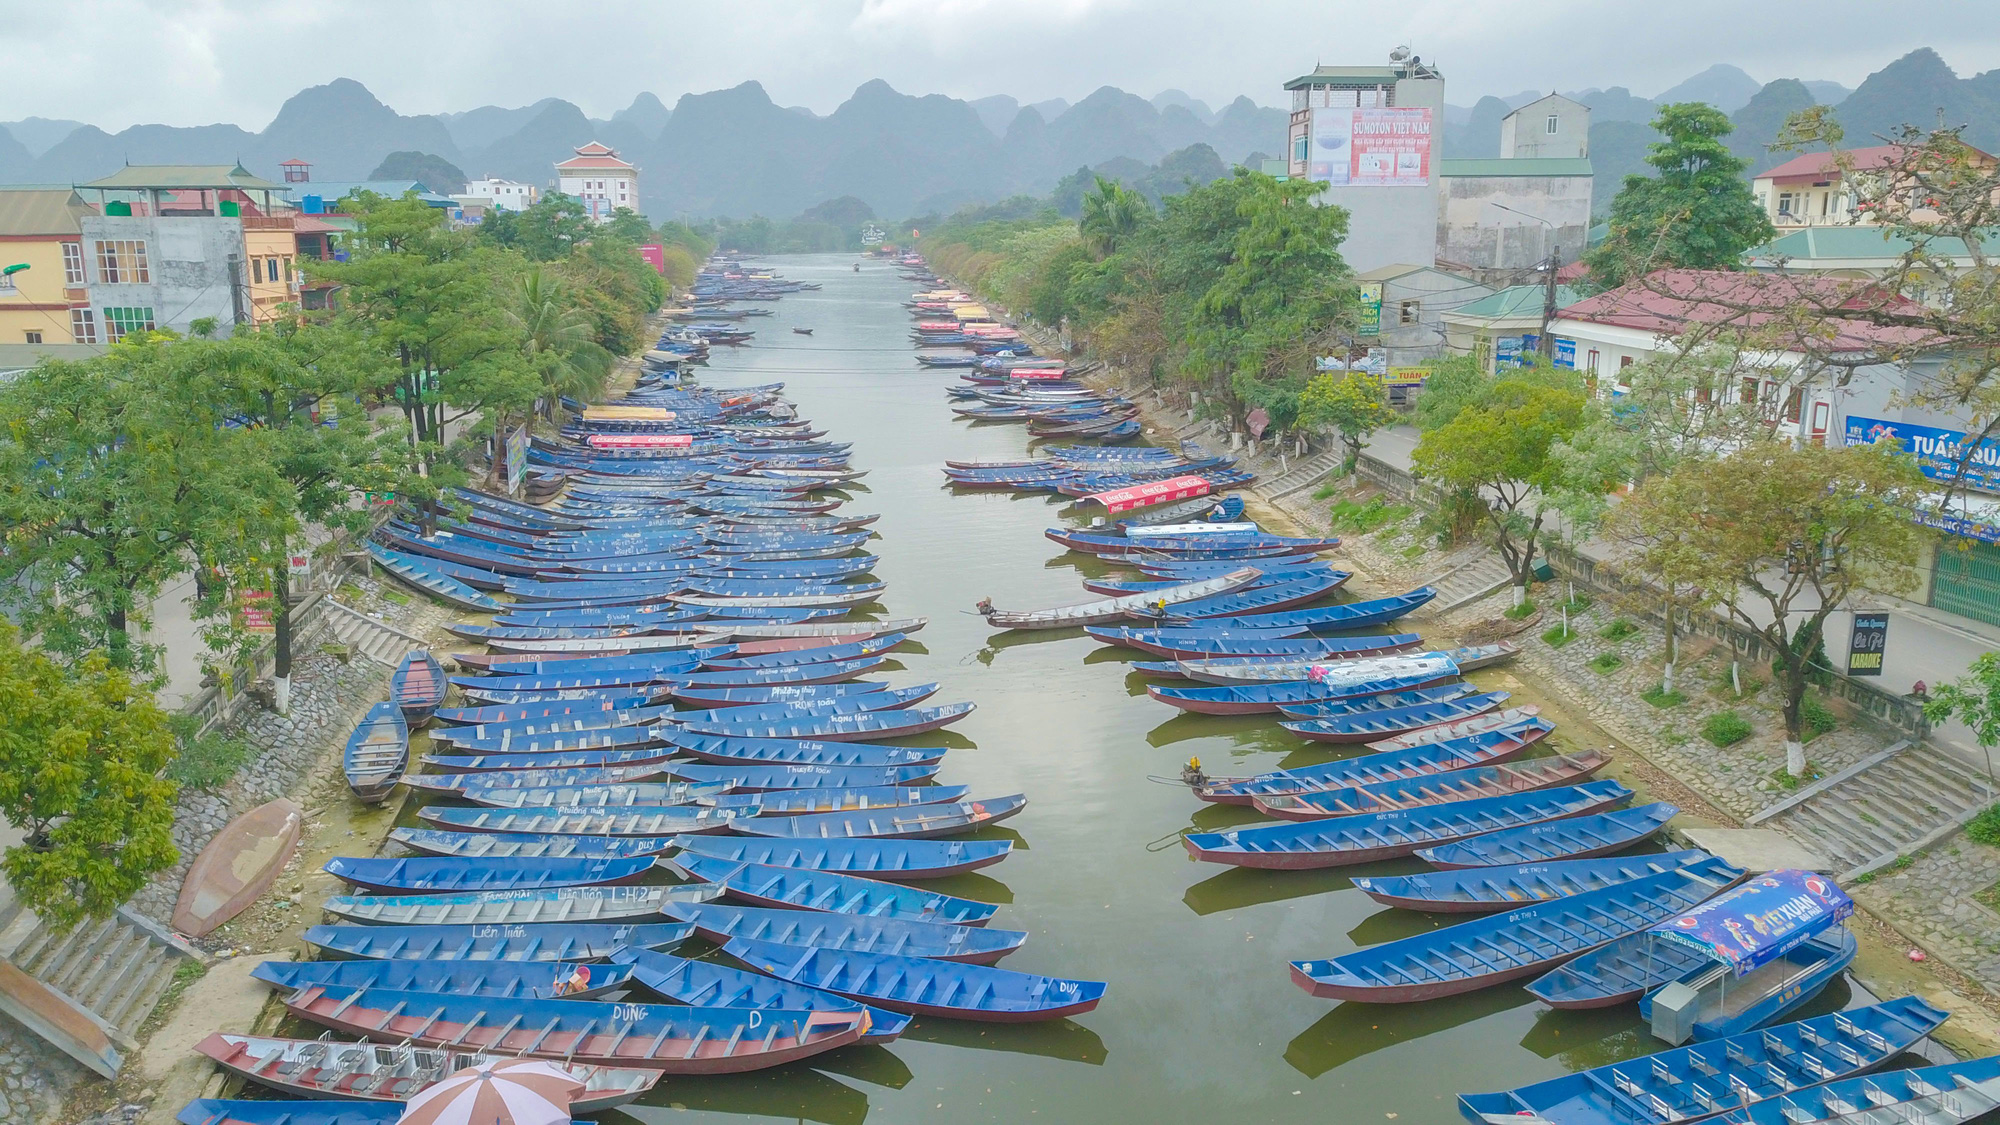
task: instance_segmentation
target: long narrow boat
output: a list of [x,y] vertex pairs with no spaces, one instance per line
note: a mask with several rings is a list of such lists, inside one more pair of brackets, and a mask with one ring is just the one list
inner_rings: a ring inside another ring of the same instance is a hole
[[1447,725],[1484,714],[1497,708],[1510,697],[1507,692],[1488,692],[1447,701],[1418,704],[1405,707],[1363,711],[1329,718],[1281,722],[1281,727],[1308,741],[1345,744],[1364,743]]
[[1325,959],[1290,962],[1292,982],[1315,997],[1378,1003],[1408,1003],[1461,994],[1541,973],[1577,955],[1641,931],[1684,912],[1730,887],[1747,873],[1713,857],[1705,861],[1580,894],[1553,899]]
[[1198,620],[1169,614],[1162,623],[1174,625],[1183,623],[1226,628],[1295,628],[1315,634],[1377,626],[1400,618],[1427,604],[1437,596],[1437,589],[1426,586],[1403,594],[1336,605],[1278,612],[1262,612],[1246,615],[1206,617]]
[[407,724],[413,729],[429,721],[443,701],[449,688],[443,669],[434,655],[426,649],[418,649],[406,654],[391,679],[391,698],[401,709]]
[[409,731],[401,709],[395,702],[383,702],[373,706],[349,737],[343,757],[343,768],[348,785],[355,796],[368,803],[380,803],[387,800],[403,777],[409,763]]
[[942,760],[946,747],[908,747],[795,739],[752,739],[712,736],[683,731],[669,733],[670,742],[703,762],[727,766],[744,765],[781,765],[882,768],[904,766],[934,765]]
[[987,827],[1019,813],[1026,806],[1026,797],[1018,794],[996,798],[894,810],[853,812],[770,818],[752,817],[731,822],[730,830],[740,834],[808,840],[829,840],[862,837],[882,839],[924,839],[965,834]]
[[989,967],[892,955],[798,947],[735,938],[723,947],[727,953],[755,969],[787,981],[833,992],[862,1002],[912,1014],[988,1022],[1021,1022],[1056,1019],[1082,1014],[1095,1008],[1105,994],[1105,983],[1048,977]]
[[1146,691],[1153,700],[1196,714],[1234,715],[1278,712],[1282,706],[1315,702],[1365,698],[1376,695],[1418,690],[1455,681],[1460,673],[1455,663],[1439,656],[1387,675],[1360,674],[1324,677],[1320,679],[1186,688],[1149,684]]
[[681,836],[672,840],[684,856],[844,874],[899,882],[943,878],[999,863],[1011,853],[1012,840],[975,841],[957,840],[852,839],[800,842],[733,836]]
[[970,793],[969,785],[923,785],[812,789],[731,794],[701,799],[698,803],[706,807],[755,809],[757,815],[765,817],[809,815],[882,809],[913,808],[929,805],[960,802]]
[[[390,1104],[371,1108],[392,1109],[391,1123],[404,1112],[402,1103],[463,1070],[475,1070],[504,1061],[500,1056],[423,1048],[215,1033],[194,1048],[224,1070],[275,1091],[317,1099],[337,1099]],[[570,1101],[571,1112],[592,1113],[629,1103],[652,1089],[661,1076],[656,1070],[571,1064],[563,1067],[584,1086]]]
[[672,837],[594,837],[551,834],[516,834],[461,832],[415,828],[396,828],[390,833],[389,840],[415,852],[429,855],[492,859],[504,859],[516,857],[618,858],[662,855],[673,849]]
[[721,885],[727,897],[752,905],[903,920],[983,926],[998,912],[995,905],[912,888],[900,884],[822,871],[737,862],[684,853],[665,862],[689,879]]
[[648,724],[675,710],[669,703],[662,705],[547,717],[528,718],[476,724],[439,727],[428,732],[434,744],[446,746],[500,740],[505,750],[513,738],[525,738],[554,733],[578,733]]
[[1883,1072],[1872,1076],[1846,1079],[1776,1097],[1731,1111],[1720,1119],[1722,1125],[1941,1125],[1963,1125],[2000,1108],[2000,1055],[1972,1060]]
[[1218,659],[1156,663],[1134,662],[1134,669],[1220,685],[1281,683],[1296,681],[1363,682],[1419,674],[1443,659],[1452,662],[1454,673],[1463,673],[1509,660],[1519,651],[1508,641],[1451,650],[1340,660],[1307,661]]
[[[1332,595],[1350,576],[1347,572],[1331,571],[1270,585],[1254,586],[1237,591],[1172,604],[1171,612],[1176,620],[1200,620],[1260,613],[1275,613],[1306,605]],[[1158,621],[1166,617],[1169,611],[1152,602],[1127,609],[1126,615],[1135,620]]]
[[1308,822],[1391,810],[1424,807],[1583,783],[1610,762],[1602,751],[1588,750],[1573,754],[1557,755],[1509,764],[1481,766],[1364,785],[1345,786],[1304,793],[1258,796],[1251,803],[1259,812],[1280,820]]
[[471,725],[512,722],[522,720],[559,720],[606,716],[645,707],[648,701],[636,695],[604,699],[563,701],[534,704],[481,706],[465,708],[441,708],[434,718],[445,723]]
[[495,612],[505,608],[501,603],[460,579],[424,564],[433,561],[422,557],[381,547],[371,543],[369,547],[375,562],[400,580],[424,594],[456,607],[474,612]]
[[1500,730],[1398,750],[1382,751],[1327,763],[1242,778],[1205,777],[1191,786],[1197,798],[1214,803],[1247,805],[1260,798],[1309,793],[1350,785],[1360,785],[1509,762],[1546,737],[1555,724],[1537,718]]
[[[641,950],[620,950],[616,960],[629,966],[639,984],[662,997],[681,1004],[736,1008],[770,1008],[822,1011],[849,1011],[864,1005],[844,997],[740,969]],[[887,1043],[899,1037],[912,1020],[907,1014],[869,1007],[869,1029],[858,1042],[864,1045]]]
[[1708,852],[1685,850],[1615,859],[1572,860],[1394,876],[1355,877],[1353,886],[1384,905],[1436,913],[1484,913],[1600,889],[1710,859]]
[[1028,933],[979,925],[720,903],[678,905],[670,909],[673,918],[693,924],[701,937],[719,945],[736,938],[846,951],[878,952],[975,964],[993,964],[1023,946]]
[[379,858],[336,856],[325,863],[322,869],[356,888],[384,893],[441,894],[496,890],[527,890],[593,886],[612,886],[635,883],[656,866],[650,858],[608,859],[538,859],[516,858],[499,864],[473,859],[431,857]]
[[813,685],[838,683],[859,678],[881,667],[889,659],[881,655],[854,659],[788,667],[736,669],[678,675],[673,678],[675,685],[698,688],[709,688],[784,684]]
[[681,781],[643,781],[602,784],[558,784],[501,788],[471,787],[460,790],[457,794],[470,802],[490,807],[521,808],[619,807],[647,805],[691,804],[727,792],[741,798],[763,792],[855,789],[916,786],[932,778],[936,766],[872,767],[715,766],[674,763],[668,771]]
[[388,926],[360,925],[315,925],[304,933],[303,940],[329,953],[351,958],[471,961],[603,961],[619,946],[630,945],[668,949],[686,940],[694,931],[689,924],[629,925],[555,923],[551,924]]
[[1658,802],[1647,805],[1598,813],[1561,822],[1524,825],[1474,840],[1469,839],[1426,847],[1413,853],[1439,869],[1450,870],[1603,856],[1632,847],[1663,829],[1679,809],[1670,803]]
[[1420,848],[1507,829],[1585,815],[1620,806],[1630,800],[1634,792],[1615,780],[1602,780],[1563,789],[1476,799],[1451,804],[1302,823],[1274,823],[1185,836],[1183,842],[1190,854],[1203,862],[1272,869],[1301,869],[1343,866],[1412,854]]
[[[510,789],[571,785],[615,785],[641,782],[667,774],[670,753],[659,750],[642,751],[585,751],[529,757],[542,759],[522,769],[520,760],[497,756],[426,756],[426,763],[454,771],[407,776],[406,780],[412,788],[464,797],[473,792],[495,793]],[[691,793],[679,800],[692,800]]]
[[713,670],[786,667],[796,665],[817,664],[877,655],[897,648],[909,639],[905,634],[891,633],[863,640],[832,643],[753,654],[741,654],[704,659],[704,665]]
[[1500,1125],[1536,1121],[1557,1125],[1664,1125],[1697,1122],[1876,1070],[1925,1038],[1944,1022],[1949,1013],[1916,997],[1905,997],[1559,1076],[1506,1091],[1458,1095],[1459,1112],[1473,1125]]
[[683,885],[597,886],[543,890],[471,892],[460,894],[376,896],[332,896],[323,901],[322,910],[340,917],[380,925],[419,925],[619,922],[656,919],[670,902],[703,902],[720,896],[722,888],[710,884],[692,883]]
[[1547,972],[1525,986],[1526,991],[1556,1009],[1597,1009],[1634,1001],[1656,989],[1712,962],[1689,946],[1656,940],[1649,931],[1629,936],[1578,957]]
[[1422,645],[1422,636],[1414,633],[1366,635],[1347,637],[1267,638],[1239,637],[1226,634],[1173,635],[1179,631],[1153,630],[1154,636],[1143,638],[1134,630],[1123,643],[1127,646],[1169,659],[1270,658],[1293,659],[1346,659],[1404,651]]
[[1254,583],[1262,573],[1253,567],[1244,567],[1219,577],[1192,582],[1168,589],[1034,611],[1012,611],[995,609],[988,601],[982,601],[977,608],[990,624],[998,628],[1022,630],[1053,629],[1102,624],[1123,620],[1129,610],[1149,605],[1170,605],[1229,593]]
[[733,1074],[783,1065],[858,1042],[869,1026],[865,1012],[816,1012],[782,1009],[705,1008],[566,1000],[513,999],[501,1010],[484,998],[434,993],[324,986],[304,989],[284,1001],[293,1015],[340,1032],[380,1042],[455,1047],[568,1062],[646,1067],[670,1074]]
[[[632,806],[600,809],[591,807],[506,809],[427,806],[418,811],[419,820],[453,831],[602,836],[655,836],[745,830],[755,818],[754,810],[677,806]],[[778,819],[789,822],[800,818],[789,817]]]
[[629,968],[616,965],[590,966],[560,962],[522,962],[476,963],[457,961],[319,960],[299,962],[265,961],[252,971],[252,976],[276,990],[291,991],[316,984],[495,997],[558,998],[584,999],[625,987],[631,975]]
[[808,713],[793,719],[736,721],[725,720],[693,721],[681,725],[689,732],[724,738],[786,738],[844,742],[905,737],[937,730],[966,717],[975,709],[975,703],[965,702],[936,707],[844,713]]
[[1278,711],[1287,718],[1297,720],[1342,717],[1433,703],[1453,701],[1480,694],[1481,689],[1463,680],[1424,688],[1337,699],[1281,704]]
[[1368,742],[1364,746],[1375,751],[1402,749],[1509,728],[1539,715],[1540,706],[1532,704],[1489,711],[1472,717],[1415,729],[1401,734]]
[[675,688],[674,698],[688,704],[720,709],[787,703],[812,703],[884,691],[889,687],[886,683],[871,681],[851,681],[832,685],[777,685],[724,688]]

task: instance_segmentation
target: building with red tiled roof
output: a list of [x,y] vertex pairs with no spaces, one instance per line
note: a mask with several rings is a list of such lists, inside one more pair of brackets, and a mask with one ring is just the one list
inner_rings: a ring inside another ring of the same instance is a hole
[[587,212],[596,222],[608,221],[619,207],[639,210],[638,180],[639,170],[621,158],[615,150],[599,142],[593,141],[575,149],[576,156],[555,164],[559,192],[581,201]]
[[[1832,152],[1818,152],[1794,156],[1753,177],[1753,190],[1773,225],[1781,232],[1808,226],[1869,225],[1876,221],[1865,209],[1856,210],[1854,192],[1843,181],[1843,170]],[[1876,171],[1891,166],[1905,157],[1911,150],[1903,145],[1884,145],[1848,150],[1845,155],[1856,172]],[[1991,165],[1994,157],[1975,149],[1975,159]]]

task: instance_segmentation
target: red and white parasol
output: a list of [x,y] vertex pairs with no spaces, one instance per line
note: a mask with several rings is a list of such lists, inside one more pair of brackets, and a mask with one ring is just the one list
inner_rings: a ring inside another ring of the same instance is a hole
[[586,1085],[564,1069],[552,1063],[527,1059],[512,1059],[462,1070],[410,1099],[397,1125],[567,1125],[571,1120],[570,1107],[572,1100]]

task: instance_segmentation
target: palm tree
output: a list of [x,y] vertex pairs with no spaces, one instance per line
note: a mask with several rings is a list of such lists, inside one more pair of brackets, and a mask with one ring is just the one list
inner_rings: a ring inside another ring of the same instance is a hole
[[1083,196],[1079,229],[1086,246],[1095,258],[1102,260],[1116,251],[1119,242],[1137,229],[1144,217],[1151,213],[1151,205],[1144,196],[1116,182],[1097,176],[1095,192]]
[[587,311],[575,302],[562,279],[545,276],[541,266],[536,265],[516,283],[503,305],[504,316],[521,333],[521,346],[531,366],[540,373],[547,390],[545,410],[552,412],[559,397],[589,398],[597,395],[616,360],[593,340],[593,324]]

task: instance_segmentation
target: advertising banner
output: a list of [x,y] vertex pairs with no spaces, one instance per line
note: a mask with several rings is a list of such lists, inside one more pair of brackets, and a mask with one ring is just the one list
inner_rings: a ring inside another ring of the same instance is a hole
[[1308,125],[1311,132],[1308,163],[1308,179],[1338,187],[1350,183],[1354,110],[1350,108],[1317,108],[1312,111]]
[[1111,514],[1208,495],[1210,488],[1209,482],[1200,476],[1184,475],[1166,480],[1085,496],[1083,502],[1097,502]]
[[604,433],[589,434],[585,439],[592,448],[609,449],[685,448],[693,444],[693,434]]
[[1357,331],[1360,336],[1379,336],[1381,328],[1381,315],[1383,299],[1383,284],[1378,281],[1359,282],[1360,302],[1360,319]]
[[1843,442],[1848,445],[1871,444],[1884,438],[1900,441],[1904,452],[1914,455],[1922,472],[1931,479],[1949,483],[1962,483],[1965,487],[1987,492],[2000,492],[2000,441],[1989,439],[1980,443],[1967,460],[1965,432],[1849,415],[1846,420]]
[[1889,617],[1886,612],[1858,613],[1854,614],[1848,661],[1847,674],[1854,677],[1865,676],[1879,677],[1882,673]]
[[1313,109],[1309,125],[1311,131],[1307,178],[1334,186],[1429,186],[1432,155],[1432,112],[1430,108],[1341,107]]
[[664,276],[665,270],[664,247],[659,244],[647,244],[638,247],[641,257],[659,274]]
[[504,452],[504,470],[509,494],[518,494],[526,478],[529,438],[527,426],[523,425],[510,432],[506,438]]

